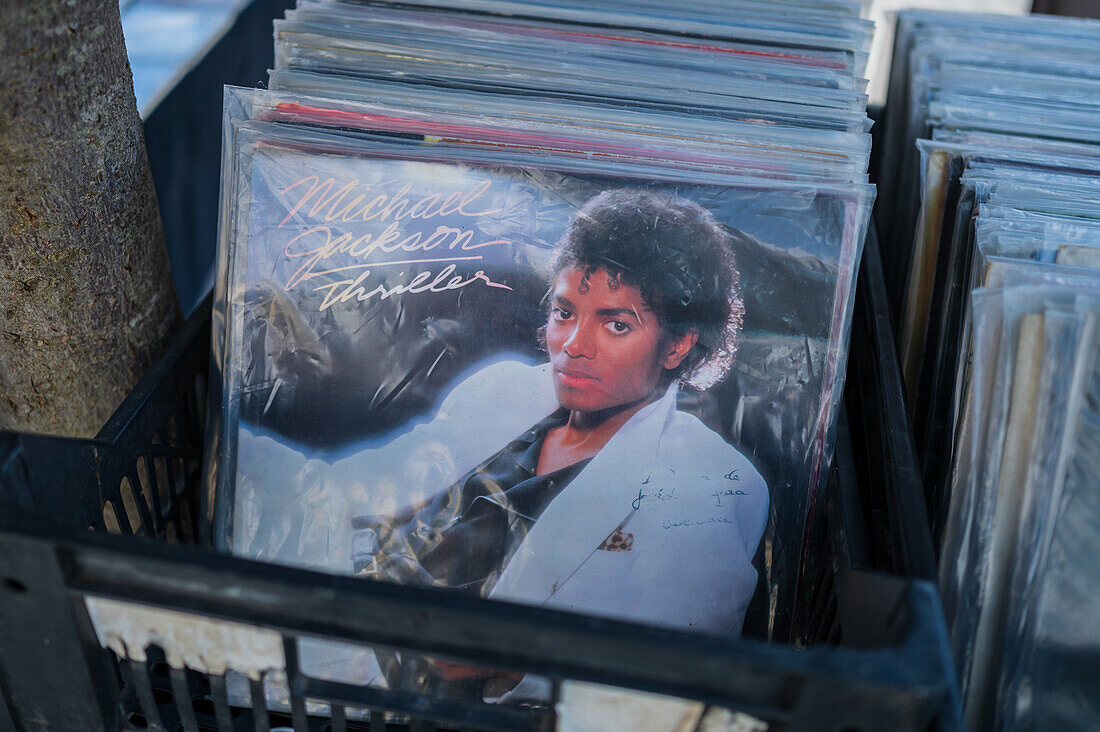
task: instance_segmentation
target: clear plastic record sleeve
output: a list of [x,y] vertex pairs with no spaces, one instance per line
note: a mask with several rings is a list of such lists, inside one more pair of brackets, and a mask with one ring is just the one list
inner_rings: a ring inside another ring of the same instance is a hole
[[[807,91],[806,86],[752,81],[739,82],[724,75],[707,75],[694,72],[663,81],[651,74],[653,68],[624,63],[618,71],[599,64],[603,74],[592,70],[595,60],[576,59],[566,68],[537,61],[523,66],[509,53],[492,65],[482,55],[463,51],[457,53],[393,51],[399,57],[387,63],[384,70],[364,58],[365,51],[331,44],[319,49],[307,38],[284,32],[277,43],[277,69],[291,68],[352,78],[373,78],[419,84],[421,93],[426,85],[508,96],[517,117],[527,114],[514,98],[539,96],[610,106],[662,109],[704,117],[737,120],[757,120],[762,124],[793,124],[805,128],[867,131],[863,96],[845,92],[834,93],[835,104],[806,104],[806,98],[824,100],[827,90]],[[621,80],[625,77],[637,80],[625,94]],[[375,49],[374,55],[384,55],[384,49]]]
[[436,3],[414,7],[409,3],[367,6],[350,2],[298,2],[297,10],[287,12],[286,19],[310,21],[332,25],[361,26],[366,18],[380,17],[385,22],[391,22],[414,10],[419,22],[428,25],[441,25],[474,30],[502,30],[519,34],[553,39],[565,36],[574,41],[608,45],[616,58],[630,55],[623,43],[642,51],[656,51],[655,57],[670,60],[664,49],[678,49],[683,52],[672,56],[681,60],[703,53],[721,52],[731,60],[765,58],[779,64],[857,76],[852,50],[778,46],[748,37],[733,36],[721,38],[713,34],[694,36],[678,33],[668,27],[647,30],[631,23],[629,16],[620,15],[615,25],[586,26],[570,21],[558,21],[535,14],[512,15],[469,12],[456,6],[446,7]]
[[933,498],[933,534],[939,538],[946,510],[944,505],[953,450],[949,438],[955,428],[959,393],[949,388],[969,356],[967,316],[968,292],[986,284],[990,258],[1012,258],[1087,267],[1098,258],[1088,245],[1096,239],[1087,217],[1094,208],[1096,159],[1077,155],[1060,155],[924,140],[917,143],[923,157],[922,198],[905,303],[901,312],[900,343],[924,479]]
[[[1085,84],[1076,78],[1097,78],[1096,61],[1100,59],[1100,24],[1068,18],[1012,17],[914,10],[906,10],[899,14],[891,74],[889,104],[885,115],[879,177],[882,182],[881,198],[892,212],[902,212],[882,222],[885,241],[904,247],[913,221],[908,210],[914,197],[919,161],[914,144],[918,138],[936,133],[936,127],[959,127],[988,133],[994,130],[1033,137],[1041,135],[1075,140],[1088,129],[1061,124],[1063,115],[1058,108],[1047,106],[1047,98]],[[986,104],[998,107],[996,75],[981,83],[982,72],[993,70],[1032,72],[1029,85],[1024,73],[1015,76],[1012,83],[1020,93],[1007,98],[1028,98],[1039,106],[1015,105],[1008,114],[990,114],[980,108]],[[952,115],[942,102],[935,120],[930,120],[930,106],[958,80],[988,97],[963,106],[951,104]],[[972,70],[969,75],[957,74],[951,63],[968,65]],[[1063,128],[1052,135],[1039,131],[1049,123]],[[1037,77],[1064,77],[1065,83]],[[1044,97],[1044,89],[1058,92]]]
[[1099,712],[1090,659],[1100,648],[1100,639],[1093,620],[1100,609],[1096,588],[1100,579],[1094,559],[1097,548],[1096,522],[1100,516],[1100,493],[1096,489],[1096,477],[1100,472],[1100,336],[1096,309],[1081,320],[1079,346],[1066,378],[1067,395],[1056,405],[1063,410],[1063,422],[1048,459],[1041,493],[1036,494],[1029,531],[1021,531],[1018,551],[1022,559],[1017,569],[1004,637],[1005,661],[1000,671],[997,702],[998,723],[1007,727],[1087,729]]
[[[787,3],[744,5],[741,12],[734,6],[716,6],[704,4],[678,5],[630,4],[627,13],[623,3],[613,2],[565,4],[548,2],[516,2],[512,0],[452,0],[442,3],[415,0],[397,4],[429,11],[440,7],[469,13],[542,22],[559,22],[602,29],[624,29],[707,39],[746,41],[774,48],[777,55],[785,53],[799,54],[802,50],[844,52],[852,57],[854,71],[861,76],[865,67],[873,33],[873,24],[856,16],[833,15],[821,17],[807,17],[803,23]],[[342,5],[373,5],[379,3],[350,1]],[[777,8],[778,13],[760,13],[770,6]]]
[[846,54],[798,53],[751,44],[650,34],[603,28],[578,28],[574,25],[524,21],[513,18],[476,16],[436,8],[419,10],[373,7],[367,16],[361,8],[331,4],[299,3],[297,10],[289,11],[284,22],[276,21],[276,39],[287,29],[333,36],[365,37],[381,33],[406,43],[419,37],[423,40],[461,40],[480,50],[489,44],[525,56],[552,56],[562,52],[596,61],[631,62],[653,67],[651,73],[664,73],[675,78],[685,71],[717,72],[739,78],[783,80],[819,87],[863,90],[864,83],[851,73],[851,65]]
[[917,447],[940,548],[940,585],[966,704],[967,724],[976,729],[1087,727],[1096,714],[1085,688],[1096,686],[1085,665],[1096,658],[1096,640],[1083,619],[1095,606],[1085,589],[1094,577],[1081,531],[1093,507],[1078,485],[1068,490],[1071,466],[1095,466],[1095,430],[1089,431],[1087,401],[1096,358],[1095,326],[1100,248],[1096,224],[1100,109],[1096,104],[1100,24],[1073,19],[1015,18],[910,11],[900,14],[881,168],[884,241],[897,255],[887,276],[898,300],[893,302]]
[[787,101],[798,91],[805,106],[850,110],[867,102],[854,76],[839,69],[806,67],[784,62],[770,53],[751,56],[730,53],[712,46],[699,46],[687,57],[690,46],[682,41],[642,44],[607,34],[596,37],[597,43],[588,42],[593,36],[574,33],[554,35],[546,28],[469,27],[448,22],[434,25],[423,22],[433,15],[417,11],[408,15],[416,24],[397,28],[376,14],[355,25],[312,22],[310,15],[300,14],[293,20],[276,21],[276,66],[303,65],[376,74],[415,74],[438,82],[447,79],[469,81],[482,77],[508,87],[527,87],[544,83],[571,84],[581,91],[591,81],[594,91],[618,83],[621,97],[623,74],[630,74],[632,95],[647,95],[660,88],[717,95],[745,96],[753,86],[788,86]]
[[1043,556],[1050,539],[1048,517],[1060,489],[1060,474],[1075,448],[1061,435],[1071,435],[1077,412],[1082,365],[1095,357],[1088,322],[1097,306],[1100,283],[1094,272],[1016,261],[996,279],[997,289],[976,291],[972,307],[974,344],[969,376],[961,382],[966,392],[957,439],[950,510],[941,556],[941,585],[970,723],[980,729],[1010,707],[1004,697],[994,705],[995,687],[1016,672],[1017,632],[1034,577],[1036,556]]
[[[516,117],[534,114],[516,107],[516,98],[543,98],[611,107],[663,110],[704,118],[757,121],[763,124],[783,124],[849,131],[869,131],[869,123],[864,113],[865,99],[860,95],[839,93],[835,104],[806,104],[806,97],[817,99],[824,96],[823,90],[808,91],[805,86],[749,80],[738,83],[726,75],[717,75],[709,90],[703,86],[704,76],[694,72],[659,83],[652,74],[653,68],[630,64],[617,71],[604,69],[603,77],[590,70],[594,60],[577,58],[569,69],[548,70],[543,61],[521,68],[515,58],[506,56],[494,65],[466,52],[442,59],[440,53],[404,53],[402,58],[389,62],[384,71],[362,59],[363,51],[334,46],[314,48],[304,36],[284,32],[277,43],[277,70],[299,70],[335,78],[338,85],[354,80],[399,82],[407,95],[410,83],[418,84],[417,94],[448,89],[487,93],[509,102]],[[621,79],[624,75],[638,79],[625,97]],[[475,99],[469,99],[464,106],[474,108]]]
[[460,143],[482,149],[486,143],[554,154],[578,152],[584,157],[613,156],[632,164],[644,158],[677,165],[765,177],[865,183],[870,135],[701,118],[666,111],[602,108],[541,98],[524,98],[524,114],[516,115],[514,100],[500,96],[418,88],[415,95],[392,83],[330,76],[286,69],[271,73],[273,93],[265,94],[252,113],[255,118],[368,133],[394,133],[430,139],[439,149]]
[[570,158],[495,150],[443,150],[412,140],[251,121],[241,97],[263,92],[229,91],[220,258],[225,287],[217,293],[214,349],[222,380],[219,425],[212,438],[208,504],[217,546],[253,558],[660,625],[736,634],[757,588],[776,628],[786,628],[805,520],[830,455],[847,347],[855,274],[874,192],[870,185],[781,182],[613,163],[578,168]]

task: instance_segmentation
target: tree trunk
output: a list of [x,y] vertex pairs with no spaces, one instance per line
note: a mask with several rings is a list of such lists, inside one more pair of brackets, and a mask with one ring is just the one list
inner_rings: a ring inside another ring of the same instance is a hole
[[81,437],[94,436],[155,357],[180,318],[122,34],[118,0],[8,0],[0,3],[0,51],[4,67],[0,74],[0,428]]

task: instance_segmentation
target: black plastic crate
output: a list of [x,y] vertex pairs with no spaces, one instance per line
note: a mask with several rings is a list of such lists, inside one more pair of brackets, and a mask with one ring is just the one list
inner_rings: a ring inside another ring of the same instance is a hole
[[[395,729],[550,730],[554,725],[553,708],[537,713],[309,679],[297,666],[299,635],[410,650],[482,666],[534,673],[553,680],[556,698],[562,679],[590,681],[682,697],[755,715],[776,729],[869,730],[948,730],[960,727],[960,709],[940,601],[934,585],[931,546],[903,404],[876,242],[871,236],[861,269],[845,398],[854,420],[842,420],[824,511],[816,513],[801,577],[795,632],[802,648],[667,630],[455,595],[439,590],[367,582],[216,555],[196,540],[210,305],[199,310],[94,441],[0,433],[0,686],[18,729],[66,730],[135,728],[237,730],[292,727],[296,730]],[[143,663],[122,660],[99,645],[83,599],[90,594],[270,628],[282,635],[291,705],[287,714],[268,709],[257,683],[252,684],[253,709],[229,707],[225,678],[169,666],[155,647]],[[331,702],[330,714],[307,714],[306,699]],[[361,722],[348,717],[352,709],[367,710]]]

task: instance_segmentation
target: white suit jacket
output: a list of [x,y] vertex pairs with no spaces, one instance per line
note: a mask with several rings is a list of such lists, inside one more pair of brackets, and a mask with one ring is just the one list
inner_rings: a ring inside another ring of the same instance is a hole
[[[677,388],[674,383],[662,398],[638,411],[544,510],[503,571],[490,597],[653,624],[738,633],[757,580],[751,563],[766,523],[769,499],[764,481],[748,460],[695,417],[675,410]],[[487,366],[462,381],[443,401],[435,417],[377,450],[367,450],[325,466],[324,477],[349,491],[350,516],[392,512],[438,493],[558,408],[549,365],[532,366],[510,361]],[[633,538],[628,551],[599,549],[606,539],[618,529]]]

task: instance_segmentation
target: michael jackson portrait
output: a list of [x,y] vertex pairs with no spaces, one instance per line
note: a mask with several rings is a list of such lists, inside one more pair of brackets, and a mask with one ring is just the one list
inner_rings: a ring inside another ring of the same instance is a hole
[[[663,171],[659,176],[535,165],[471,164],[435,160],[430,144],[421,159],[307,150],[264,143],[245,155],[223,240],[226,289],[213,319],[214,362],[222,365],[220,416],[207,455],[208,519],[216,548],[252,559],[646,624],[722,634],[785,632],[794,596],[806,518],[827,460],[844,362],[855,272],[869,190]],[[303,643],[302,662],[312,677],[359,683],[393,682],[380,653],[343,644]],[[749,604],[762,584],[768,602]]]
[[538,335],[549,360],[539,365],[503,359],[470,370],[451,389],[432,418],[388,443],[381,451],[351,455],[331,464],[329,474],[357,484],[350,499],[353,571],[360,576],[389,581],[447,587],[477,595],[648,623],[738,633],[757,581],[752,562],[765,527],[769,501],[767,486],[749,460],[694,416],[676,409],[680,390],[705,390],[726,377],[735,356],[744,311],[734,254],[735,236],[702,207],[678,196],[614,189],[592,197],[576,214],[558,243],[544,300],[545,323]]

